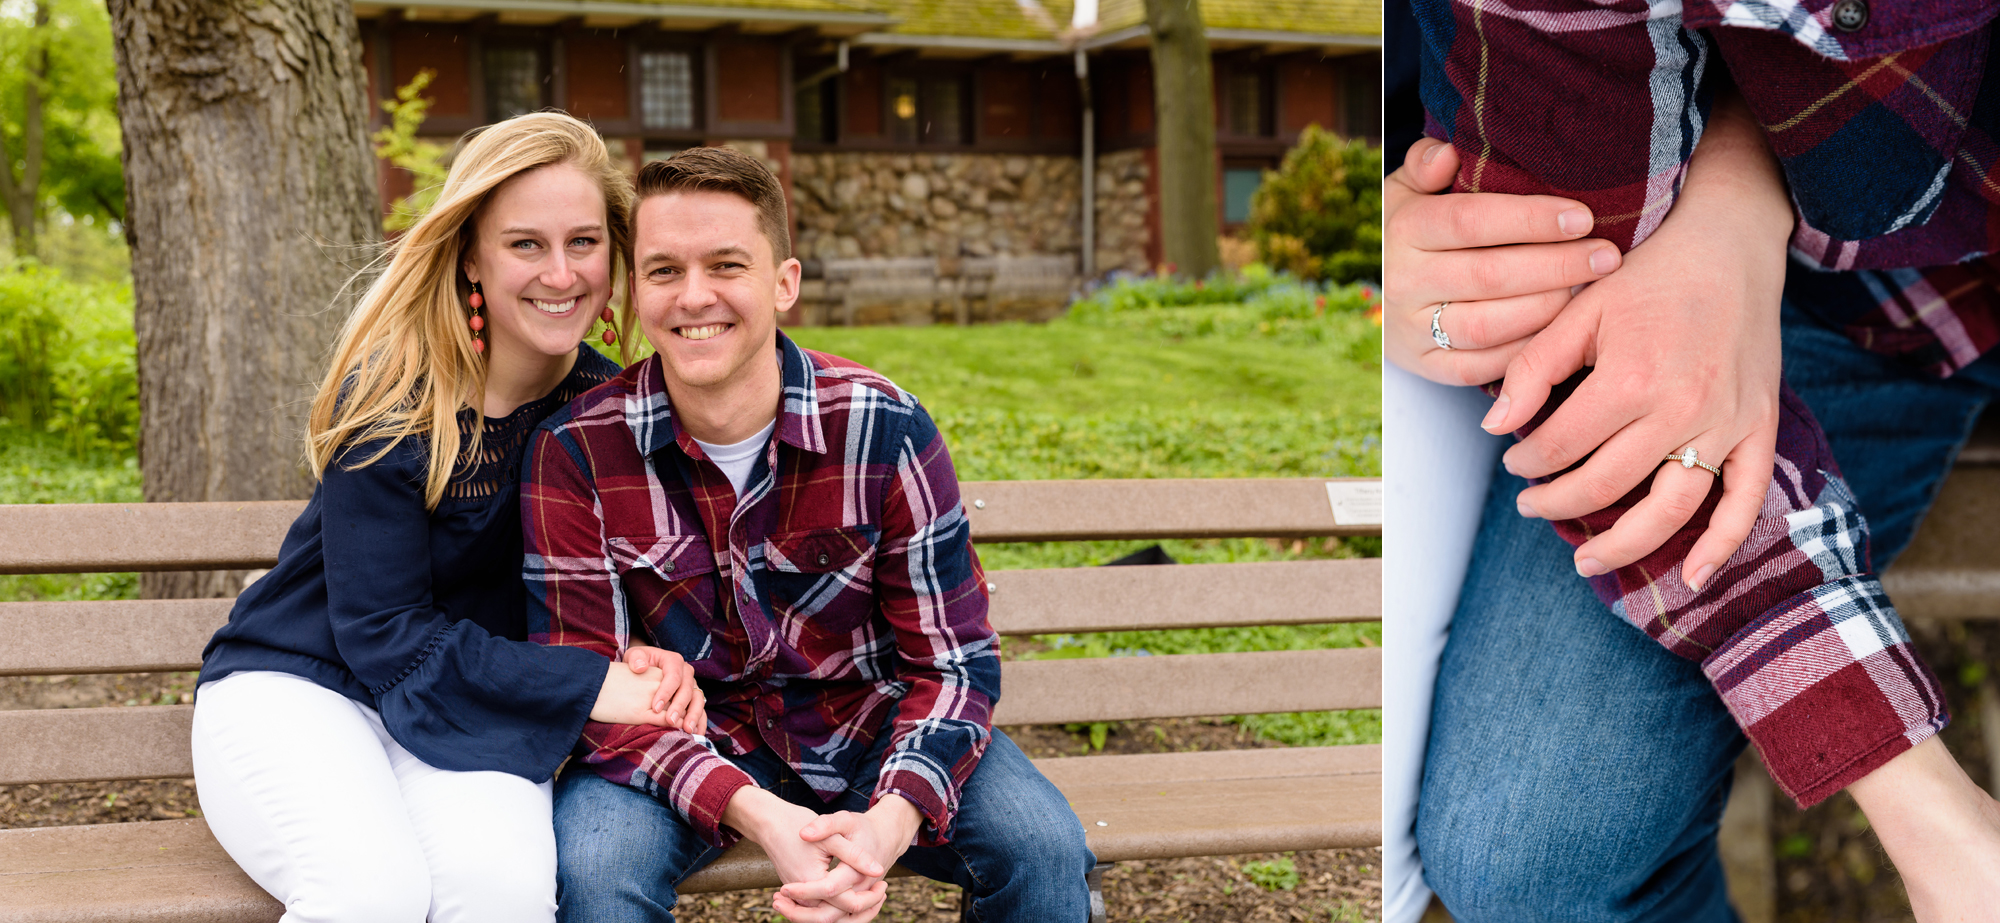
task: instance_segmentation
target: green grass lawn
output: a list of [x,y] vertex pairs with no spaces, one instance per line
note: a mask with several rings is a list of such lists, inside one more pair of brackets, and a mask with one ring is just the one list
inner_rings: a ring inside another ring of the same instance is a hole
[[[1379,329],[1358,313],[1343,311],[1300,317],[1280,316],[1252,304],[1155,308],[1079,315],[1043,325],[1011,324],[965,328],[793,328],[787,332],[803,345],[848,357],[879,370],[921,399],[943,431],[961,479],[1380,476]],[[78,455],[61,437],[0,424],[0,503],[135,502],[141,498],[136,460],[130,453],[97,451]],[[1016,646],[1009,656],[1098,656],[1380,645],[1379,623],[1044,637]],[[1240,539],[1162,542],[1177,560],[1192,564],[1379,555],[1379,539],[1328,539],[1290,543]],[[1258,732],[1293,744],[1378,742],[1381,713],[1365,711],[1240,718]],[[989,570],[1092,565],[1132,552],[1147,542],[983,544],[979,553]],[[138,589],[135,574],[0,577],[0,599],[132,598]]]

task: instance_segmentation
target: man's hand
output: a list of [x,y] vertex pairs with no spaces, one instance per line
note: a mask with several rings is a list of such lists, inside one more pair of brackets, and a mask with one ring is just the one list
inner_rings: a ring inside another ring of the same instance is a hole
[[[1458,167],[1458,156],[1450,144],[1425,138],[1410,148],[1404,166],[1387,177],[1385,189],[1384,296],[1385,351],[1399,366],[1434,381],[1455,385],[1477,385],[1500,379],[1511,359],[1567,305],[1572,287],[1597,280],[1620,267],[1618,247],[1607,241],[1582,239],[1593,228],[1593,216],[1582,203],[1560,197],[1495,194],[1435,194],[1449,187]],[[1454,349],[1437,348],[1430,331],[1433,312],[1443,302],[1451,302],[1438,318]]]
[[[799,831],[800,839],[815,843],[835,838],[845,838],[873,859],[886,872],[913,843],[924,821],[923,816],[913,803],[897,794],[884,797],[865,813],[841,812],[819,816]],[[779,898],[801,903],[826,900],[833,892],[832,875],[822,881],[787,884],[779,891]]]
[[706,728],[705,702],[694,679],[692,668],[673,652],[647,647],[636,647],[629,650],[624,661],[608,663],[606,677],[590,714],[590,720],[602,723],[654,726],[682,730],[699,736]]
[[774,909],[793,923],[866,923],[878,913],[887,890],[882,879],[888,869],[846,837],[837,833],[809,843],[800,834],[820,816],[759,788],[739,788],[725,809],[722,822],[762,846],[788,889],[795,884],[812,884],[816,899],[794,899],[781,890],[774,900]]
[[1778,318],[1792,214],[1777,168],[1758,127],[1739,99],[1719,99],[1679,200],[1657,231],[1627,256],[1621,270],[1579,293],[1557,319],[1512,360],[1500,395],[1482,426],[1493,433],[1513,432],[1533,419],[1554,387],[1586,366],[1593,371],[1551,416],[1502,457],[1510,472],[1530,479],[1551,476],[1588,457],[1580,468],[1519,495],[1522,515],[1567,520],[1609,507],[1651,475],[1651,490],[1610,528],[1577,548],[1573,556],[1579,573],[1591,577],[1630,564],[1657,549],[1692,518],[1713,485],[1714,474],[1662,461],[1692,445],[1702,460],[1722,467],[1724,491],[1710,523],[1682,566],[1685,582],[1698,590],[1745,540],[1758,516],[1771,475],[1779,412],[1781,342]]
[[626,650],[624,661],[634,673],[644,673],[657,666],[664,672],[651,704],[652,711],[664,713],[668,725],[699,736],[706,731],[705,697],[696,680],[694,669],[677,652],[636,644]]

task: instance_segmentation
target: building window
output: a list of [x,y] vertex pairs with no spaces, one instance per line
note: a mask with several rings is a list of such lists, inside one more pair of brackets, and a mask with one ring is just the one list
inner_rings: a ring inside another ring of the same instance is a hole
[[1229,224],[1239,224],[1249,220],[1253,195],[1261,185],[1263,169],[1251,167],[1226,167],[1224,173],[1224,223]]
[[1265,118],[1269,97],[1265,73],[1261,70],[1231,70],[1225,78],[1228,134],[1237,136],[1256,137],[1272,134]]
[[910,78],[893,78],[887,81],[889,108],[889,135],[892,141],[907,143],[915,143],[918,137],[918,81]]
[[681,130],[694,128],[694,100],[692,55],[685,51],[649,50],[640,53],[640,94],[642,125],[648,129]]
[[831,143],[836,140],[834,128],[837,109],[835,93],[837,86],[836,80],[822,79],[797,91],[795,105],[796,127],[796,137],[800,140]]
[[542,95],[544,70],[540,48],[531,47],[503,47],[488,47],[483,53],[484,81],[488,122],[495,122],[540,109],[544,106]]
[[1343,111],[1346,137],[1379,140],[1381,136],[1380,87],[1379,69],[1373,60],[1364,58],[1348,68],[1344,76],[1344,102]]
[[956,77],[924,79],[922,86],[922,112],[921,141],[926,144],[956,145],[965,144],[965,81]]
[[916,78],[900,77],[887,80],[889,136],[892,141],[914,144],[956,146],[966,144],[967,98],[967,81],[957,76]]

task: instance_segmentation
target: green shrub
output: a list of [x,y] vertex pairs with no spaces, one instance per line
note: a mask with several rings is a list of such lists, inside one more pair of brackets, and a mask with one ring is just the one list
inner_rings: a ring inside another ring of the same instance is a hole
[[137,441],[138,409],[130,286],[68,282],[60,273],[24,260],[0,272],[0,302],[9,308],[0,318],[0,422],[56,434],[73,454],[100,450],[130,451]]
[[1252,200],[1248,230],[1263,263],[1306,279],[1344,283],[1381,278],[1381,151],[1361,141],[1345,141],[1315,126],[1308,126],[1277,172],[1268,172]]
[[1241,870],[1256,886],[1265,891],[1290,891],[1296,888],[1300,880],[1294,861],[1287,855],[1267,861],[1253,861],[1244,863]]

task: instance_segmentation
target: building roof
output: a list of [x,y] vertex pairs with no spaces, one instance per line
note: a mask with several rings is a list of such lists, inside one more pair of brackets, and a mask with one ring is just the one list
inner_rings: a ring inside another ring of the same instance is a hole
[[[1382,3],[1378,0],[1200,0],[1204,23],[1209,30],[1238,30],[1252,32],[1283,32],[1330,36],[1380,36],[1382,31]],[[1100,0],[1099,34],[1111,33],[1145,23],[1145,0]]]
[[[917,47],[962,53],[1012,52],[1034,54],[1063,53],[1080,40],[1089,47],[1111,44],[1145,44],[1145,0],[1099,0],[1096,25],[1072,30],[1076,0],[355,0],[356,13],[368,17],[396,8],[412,19],[457,19],[497,12],[503,21],[534,23],[578,16],[593,24],[616,25],[628,20],[742,20],[782,28],[782,23],[815,24],[843,33],[870,30],[856,38],[860,44]],[[1199,0],[1212,40],[1233,43],[1380,45],[1382,0]]]

